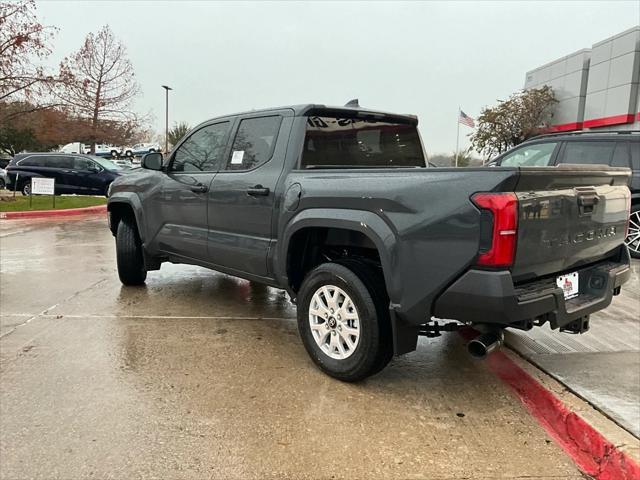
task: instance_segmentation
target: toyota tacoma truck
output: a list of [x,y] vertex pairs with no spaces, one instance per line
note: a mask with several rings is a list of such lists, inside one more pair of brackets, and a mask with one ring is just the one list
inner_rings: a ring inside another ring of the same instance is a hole
[[345,381],[359,381],[383,369],[393,356],[416,350],[418,336],[472,325],[480,334],[467,345],[471,354],[481,358],[499,345],[505,327],[526,330],[548,323],[554,329],[577,334],[589,329],[589,315],[608,306],[630,275],[630,257],[624,242],[630,210],[629,169],[597,165],[561,165],[554,167],[429,168],[414,116],[371,111],[358,106],[338,107],[311,104],[224,116],[204,122],[187,134],[166,158],[158,152],[143,156],[142,168],[112,182],[108,195],[109,228],[115,237],[118,274],[124,285],[139,285],[164,262],[193,264],[286,290],[296,304],[299,334],[313,362],[327,374]]

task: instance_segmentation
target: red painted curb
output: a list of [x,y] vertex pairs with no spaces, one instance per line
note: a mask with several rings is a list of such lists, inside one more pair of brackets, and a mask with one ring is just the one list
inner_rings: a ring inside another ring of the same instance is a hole
[[[619,449],[588,423],[569,408],[550,391],[502,352],[498,351],[488,356],[486,362],[488,368],[510,387],[511,387],[527,409],[572,459],[582,471],[598,480],[640,480],[640,465]],[[467,341],[473,338],[477,333],[470,329],[460,332]]]
[[90,207],[66,209],[54,210],[19,211],[13,212],[0,212],[0,219],[38,218],[81,215],[84,214],[91,214],[106,213],[107,209],[107,205],[99,205]]

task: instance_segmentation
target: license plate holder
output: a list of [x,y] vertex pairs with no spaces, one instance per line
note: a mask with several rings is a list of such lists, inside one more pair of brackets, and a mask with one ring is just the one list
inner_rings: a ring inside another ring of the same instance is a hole
[[568,299],[574,298],[579,295],[579,276],[578,272],[575,272],[567,274],[558,276],[556,280],[557,286],[563,290],[565,300],[570,300]]

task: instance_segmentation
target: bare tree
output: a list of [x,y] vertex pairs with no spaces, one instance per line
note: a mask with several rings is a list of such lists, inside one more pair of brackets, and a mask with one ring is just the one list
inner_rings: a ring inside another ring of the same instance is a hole
[[505,101],[499,101],[495,107],[487,107],[483,109],[477,120],[477,128],[471,136],[471,144],[476,151],[490,158],[505,151],[542,132],[548,127],[552,114],[553,107],[557,102],[552,89],[548,85],[538,89],[525,90],[514,94]]
[[[43,86],[53,80],[52,76],[45,73],[44,69],[36,64],[49,55],[51,51],[49,45],[55,29],[51,27],[44,26],[38,22],[35,12],[36,8],[34,0],[22,0],[18,1],[0,1],[0,107],[2,111],[0,115],[0,124],[25,112],[20,107],[28,108],[26,114],[51,105],[43,101]],[[14,108],[8,108],[8,102],[17,102]]]
[[127,56],[125,46],[114,35],[107,24],[96,34],[90,33],[79,51],[63,60],[60,67],[60,77],[64,82],[57,91],[59,98],[80,117],[87,118],[91,126],[92,151],[95,141],[107,141],[105,127],[113,126],[114,122],[120,122],[136,125],[138,120],[132,106],[134,98],[141,92],[136,81],[133,67]]

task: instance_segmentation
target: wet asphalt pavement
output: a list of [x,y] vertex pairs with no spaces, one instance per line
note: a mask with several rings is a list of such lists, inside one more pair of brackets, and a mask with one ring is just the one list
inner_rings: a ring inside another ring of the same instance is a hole
[[583,478],[570,460],[507,389],[481,362],[471,361],[458,334],[420,340],[419,351],[394,360],[382,373],[358,385],[344,384],[321,374],[307,357],[296,332],[295,310],[284,293],[193,266],[164,265],[159,272],[150,272],[145,288],[121,287],[115,269],[114,242],[102,217],[69,220],[7,221],[0,223],[1,281],[0,358],[0,478],[442,478]]

